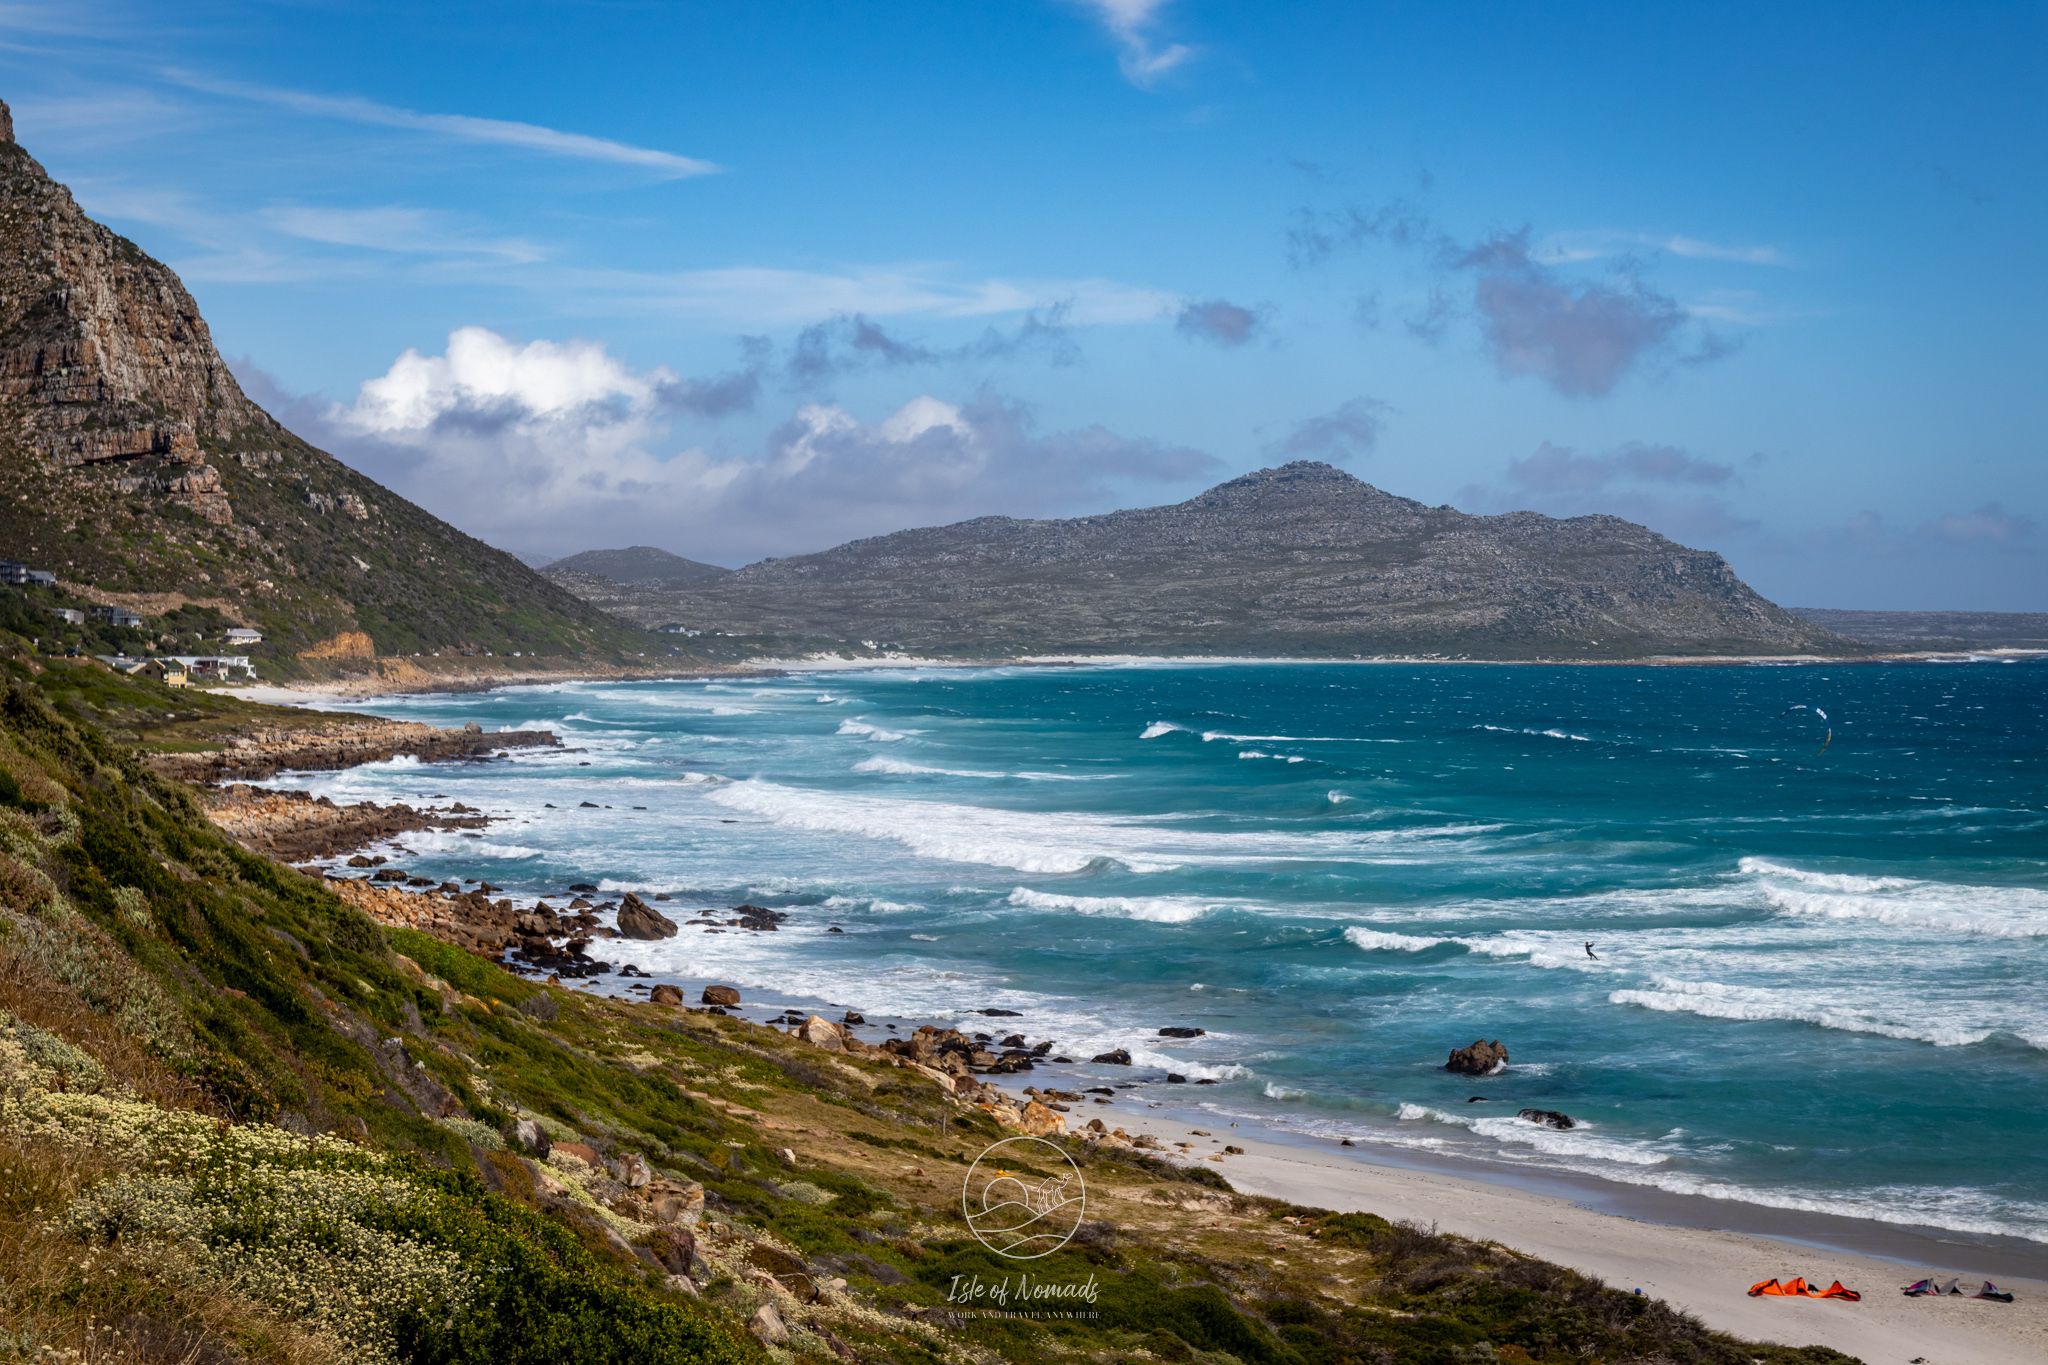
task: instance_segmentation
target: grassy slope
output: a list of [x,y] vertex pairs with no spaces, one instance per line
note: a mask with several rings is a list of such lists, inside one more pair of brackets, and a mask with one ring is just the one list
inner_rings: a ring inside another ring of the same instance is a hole
[[[459,1302],[426,1294],[380,1320],[392,1358],[422,1361],[762,1361],[742,1318],[772,1301],[796,1331],[777,1364],[838,1356],[905,1365],[1167,1360],[1205,1365],[1377,1365],[1382,1362],[1626,1360],[1817,1365],[1846,1356],[1735,1343],[1657,1304],[1492,1246],[1231,1195],[1216,1174],[1071,1148],[1119,1236],[1032,1263],[1042,1280],[1096,1278],[1100,1317],[1056,1322],[955,1316],[945,1297],[959,1275],[998,1279],[1013,1270],[968,1238],[957,1212],[958,1177],[997,1129],[911,1072],[828,1057],[771,1028],[537,987],[434,939],[378,927],[315,882],[232,846],[206,824],[190,794],[150,774],[92,728],[63,717],[18,662],[0,714],[0,1009],[51,1032],[15,1031],[51,1052],[59,1034],[100,1059],[68,1064],[67,1090],[35,1100],[54,1112],[99,1114],[60,1141],[27,1133],[19,1104],[0,1116],[0,1352],[91,1347],[91,1359],[192,1360],[205,1342],[252,1359],[309,1361],[339,1357],[306,1308],[320,1296],[267,1294],[252,1271],[237,1295],[206,1265],[271,1266],[288,1249],[303,1280],[346,1282],[367,1264],[333,1228],[437,1256],[471,1287]],[[539,1168],[504,1151],[497,1132],[516,1114],[705,1186],[709,1208],[696,1245],[703,1300],[665,1289],[664,1273],[619,1240],[640,1227],[599,1209],[562,1167]],[[335,1191],[369,1178],[398,1182],[328,1227],[327,1241],[288,1243],[282,1192],[298,1179]],[[123,1157],[101,1142],[119,1114],[208,1114],[229,1125]],[[213,1209],[194,1261],[157,1256],[140,1228],[168,1203]],[[839,1273],[851,1287],[806,1304],[762,1273],[794,1286]],[[116,1354],[88,1341],[88,1322],[120,1324],[129,1334]],[[359,1145],[263,1135],[330,1131],[357,1134]],[[172,1182],[124,1205],[120,1193],[143,1179]],[[446,1095],[460,1104],[453,1122],[427,1116]]]

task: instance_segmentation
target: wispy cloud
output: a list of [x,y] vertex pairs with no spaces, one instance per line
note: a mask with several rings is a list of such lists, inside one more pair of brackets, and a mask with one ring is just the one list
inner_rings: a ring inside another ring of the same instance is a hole
[[1733,465],[1700,459],[1675,446],[1630,442],[1607,456],[1583,456],[1571,449],[1545,442],[1527,458],[1510,461],[1505,471],[1509,482],[1521,488],[1542,493],[1573,493],[1600,490],[1622,478],[1652,483],[1710,485],[1726,484],[1734,477]]
[[416,255],[484,255],[522,264],[544,260],[545,254],[536,244],[515,238],[485,239],[468,232],[453,215],[408,207],[339,208],[288,206],[265,209],[261,216],[270,227],[288,236],[321,243]]
[[517,147],[557,156],[641,167],[670,180],[717,173],[725,169],[706,160],[532,124],[454,114],[425,114],[352,96],[331,96],[207,77],[174,68],[163,73],[173,83],[217,95],[263,103],[315,117],[425,132],[469,142]]
[[1176,328],[1182,336],[1230,348],[1242,346],[1251,341],[1264,326],[1264,310],[1244,307],[1222,299],[1185,301],[1176,318]]
[[1374,399],[1361,397],[1349,400],[1331,411],[1299,422],[1287,436],[1264,447],[1264,453],[1270,458],[1289,460],[1319,458],[1340,463],[1370,453],[1385,424],[1386,405]]
[[1119,68],[1128,81],[1142,89],[1149,89],[1163,75],[1191,60],[1195,50],[1179,42],[1155,47],[1151,34],[1160,14],[1172,0],[1077,0],[1094,12],[1119,45]]
[[961,279],[955,269],[940,263],[914,263],[827,272],[744,266],[673,272],[582,272],[562,275],[557,284],[607,296],[620,309],[698,314],[747,325],[805,324],[837,316],[865,315],[871,317],[918,315],[962,319],[1064,307],[1064,321],[1079,325],[1155,322],[1177,310],[1180,301],[1170,293],[1098,278],[1042,280]]
[[2009,544],[2030,537],[2036,529],[2036,522],[2031,518],[2006,511],[1998,501],[1990,501],[1968,512],[1944,514],[1925,523],[1919,528],[1922,535],[1954,544]]
[[938,347],[896,336],[861,314],[835,318],[804,328],[792,345],[786,372],[794,387],[809,388],[840,376],[869,370],[999,361],[1036,353],[1055,367],[1074,364],[1080,354],[1065,324],[1067,305],[1061,304],[1042,310],[1031,310],[1015,330],[1004,333],[991,325],[980,337],[958,346]]
[[1716,243],[1679,234],[1662,235],[1606,230],[1553,233],[1530,251],[1531,258],[1546,264],[1560,264],[1652,252],[1664,252],[1678,257],[1768,266],[1787,266],[1791,263],[1783,251],[1773,246],[1741,246]]

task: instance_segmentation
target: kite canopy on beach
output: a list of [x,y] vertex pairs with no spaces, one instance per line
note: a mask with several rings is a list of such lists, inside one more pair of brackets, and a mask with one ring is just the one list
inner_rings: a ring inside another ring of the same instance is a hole
[[1861,1293],[1844,1287],[1838,1279],[1824,1290],[1810,1285],[1800,1276],[1782,1284],[1774,1277],[1751,1286],[1747,1293],[1752,1297],[1767,1296],[1803,1297],[1860,1301]]

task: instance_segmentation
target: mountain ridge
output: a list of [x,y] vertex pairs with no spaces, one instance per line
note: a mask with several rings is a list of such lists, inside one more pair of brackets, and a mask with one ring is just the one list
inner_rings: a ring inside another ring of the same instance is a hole
[[1299,461],[1227,481],[1180,503],[1062,519],[982,518],[858,539],[817,553],[758,561],[719,579],[681,589],[601,591],[594,600],[643,625],[948,654],[1134,653],[1332,657],[1418,654],[1478,658],[1593,658],[1866,652],[1864,648],[1772,604],[1748,587],[1719,554],[1685,547],[1643,526],[1606,514],[1560,519],[1525,511],[1482,517],[1388,493],[1324,462]]

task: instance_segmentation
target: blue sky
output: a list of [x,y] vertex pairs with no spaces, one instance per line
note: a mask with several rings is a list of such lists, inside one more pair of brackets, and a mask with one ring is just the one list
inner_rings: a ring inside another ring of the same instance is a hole
[[1327,458],[1391,492],[1475,511],[1614,512],[1723,554],[1775,601],[1810,606],[2048,610],[2048,386],[2041,382],[2044,16],[2041,6],[1247,5],[1198,0],[1020,0],[1004,5],[122,3],[0,4],[0,83],[22,142],[100,218],[180,270],[247,385],[304,434],[493,544],[536,554],[640,542],[727,564],[983,513],[1051,516],[1180,499],[1225,477],[1291,458]]

